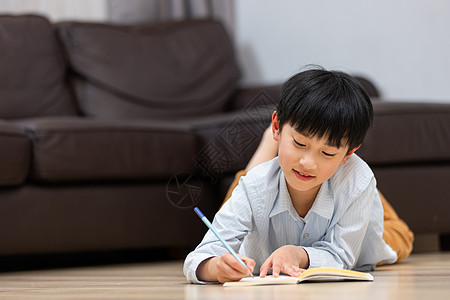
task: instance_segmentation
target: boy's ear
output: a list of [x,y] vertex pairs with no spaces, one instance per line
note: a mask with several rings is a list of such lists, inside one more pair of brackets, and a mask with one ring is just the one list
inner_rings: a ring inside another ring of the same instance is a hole
[[344,158],[341,164],[344,165],[349,157],[357,150],[361,147],[361,145],[357,147],[356,147],[348,152]]
[[280,133],[279,122],[277,117],[277,113],[275,110],[272,115],[272,131],[274,140],[279,141]]

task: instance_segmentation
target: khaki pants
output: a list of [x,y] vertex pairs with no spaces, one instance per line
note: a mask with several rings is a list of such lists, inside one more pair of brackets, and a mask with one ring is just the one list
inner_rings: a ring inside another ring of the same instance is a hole
[[[412,232],[404,221],[399,218],[397,214],[393,208],[387,201],[383,195],[378,191],[381,199],[384,212],[384,226],[383,239],[395,252],[396,250],[398,256],[397,261],[398,262],[404,259],[409,256],[412,250],[413,246],[414,236]],[[234,180],[229,189],[225,198],[224,203],[231,197],[232,192],[237,185],[241,176],[245,176],[247,172],[246,170],[242,170],[237,173]]]

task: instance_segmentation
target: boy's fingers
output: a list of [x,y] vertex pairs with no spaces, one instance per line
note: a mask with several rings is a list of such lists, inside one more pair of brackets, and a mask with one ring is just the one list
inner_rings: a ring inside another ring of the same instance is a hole
[[243,256],[239,255],[244,262],[245,262],[249,269],[253,272],[254,268],[256,264],[256,263],[253,259]]
[[273,263],[272,269],[273,271],[273,276],[275,277],[279,277],[282,266],[278,263]]
[[[236,258],[232,255],[228,253],[223,255],[225,261],[230,267],[234,269],[234,271],[241,275],[243,275],[243,277],[247,276],[249,274],[249,270],[247,266],[243,266],[240,262],[236,260]],[[247,258],[243,257],[246,259],[249,259]]]
[[228,266],[229,267],[225,268],[218,273],[218,281],[221,282],[238,281],[242,278],[246,276],[236,272],[236,271]]
[[285,273],[290,276],[297,277],[301,275],[305,270],[306,269],[302,269],[296,266],[289,266],[291,267],[287,267],[285,270],[281,270]]
[[223,254],[217,266],[218,274],[218,278],[219,282],[236,281],[240,280],[242,278],[247,276],[249,271],[247,267],[245,267],[241,264],[230,254]]
[[260,277],[264,277],[266,276],[268,271],[272,266],[272,261],[270,256],[264,263],[261,267],[260,270]]

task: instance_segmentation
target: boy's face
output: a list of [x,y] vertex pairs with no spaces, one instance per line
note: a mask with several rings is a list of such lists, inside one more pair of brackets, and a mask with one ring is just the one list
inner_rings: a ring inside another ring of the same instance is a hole
[[278,141],[278,152],[279,162],[285,176],[288,189],[291,197],[293,201],[303,201],[312,201],[316,196],[322,183],[331,178],[338,168],[345,163],[347,159],[357,148],[349,152],[347,146],[339,148],[327,145],[327,137],[319,139],[301,134],[288,124],[283,125],[281,132],[275,111],[272,117],[272,129],[274,139]]

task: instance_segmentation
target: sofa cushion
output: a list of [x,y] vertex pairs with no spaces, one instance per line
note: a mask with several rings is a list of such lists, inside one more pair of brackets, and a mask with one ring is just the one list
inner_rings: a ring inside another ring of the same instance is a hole
[[362,147],[357,153],[366,161],[372,165],[384,165],[408,163],[437,162],[450,161],[450,105],[446,104],[432,103],[380,102],[374,102],[374,125],[368,132]]
[[194,166],[194,158],[196,147],[196,136],[186,128],[180,125],[157,122],[123,122],[91,120],[85,118],[44,118],[33,120],[24,120],[19,123],[26,128],[32,137],[33,151],[33,166],[32,179],[40,181],[53,182],[127,179],[131,181],[136,179],[159,178],[169,178],[180,173],[192,173]]
[[9,16],[1,15],[0,21],[0,118],[8,119],[55,115],[75,115],[74,104],[65,81],[66,65],[57,37],[54,27],[43,17],[29,15],[23,16]]
[[128,25],[95,24],[70,22],[60,24],[59,32],[68,54],[71,65],[77,76],[73,82],[75,91],[83,113],[90,116],[124,118],[146,117],[163,119],[206,115],[223,110],[226,102],[234,91],[239,75],[231,43],[224,28],[219,22],[207,20],[193,20],[156,24]]
[[11,185],[18,185],[24,182],[28,175],[30,159],[30,144],[29,139],[23,129],[7,122],[0,121],[0,157],[1,161],[0,166],[0,185],[4,186]]

